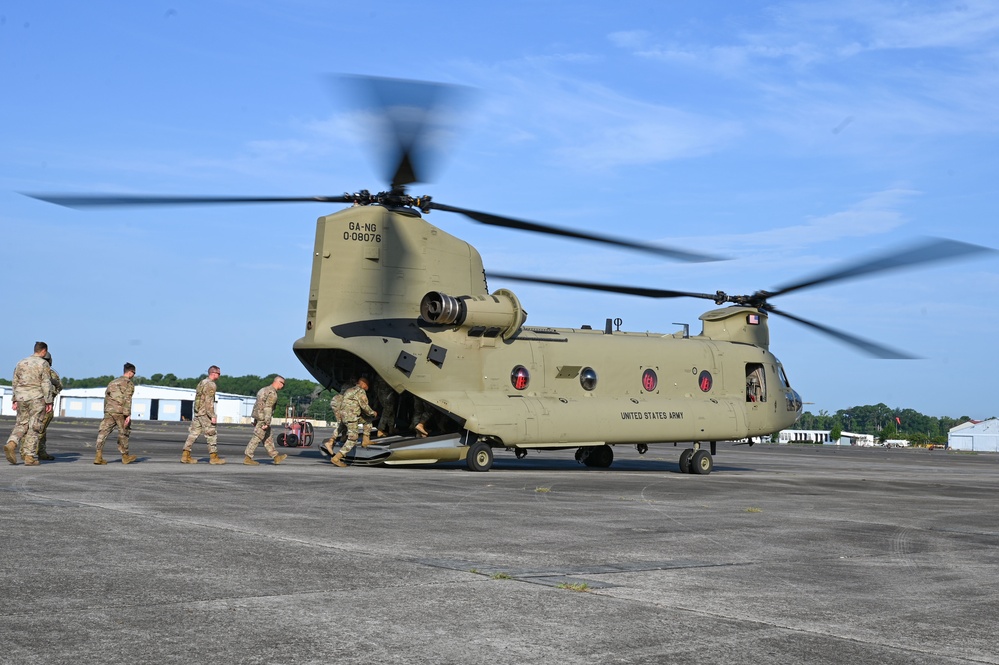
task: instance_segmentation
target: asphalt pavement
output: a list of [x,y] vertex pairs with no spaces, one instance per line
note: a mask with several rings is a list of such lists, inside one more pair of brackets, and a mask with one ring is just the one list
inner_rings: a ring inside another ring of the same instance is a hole
[[[460,463],[435,466],[335,468],[312,447],[288,449],[288,461],[275,467],[258,448],[259,467],[240,464],[249,426],[220,426],[220,449],[228,464],[210,467],[204,440],[195,444],[198,466],[179,463],[186,428],[180,423],[136,423],[131,442],[139,462],[122,466],[112,438],[105,447],[106,467],[91,464],[98,422],[55,420],[48,443],[57,460],[34,467],[0,465],[0,554],[6,566],[0,585],[0,662],[6,664],[283,663],[999,663],[999,510],[999,455],[913,450],[719,444],[714,473],[705,477],[678,473],[679,446],[654,446],[642,457],[631,447],[617,446],[611,469],[584,468],[568,451],[529,454],[523,461],[498,450],[492,471],[473,474]],[[5,439],[13,420],[3,418],[0,433]]]

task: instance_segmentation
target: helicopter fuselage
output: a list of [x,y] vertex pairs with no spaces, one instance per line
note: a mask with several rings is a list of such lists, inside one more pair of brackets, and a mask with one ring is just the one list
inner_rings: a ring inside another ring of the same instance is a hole
[[353,207],[318,219],[305,335],[294,344],[296,354],[321,385],[336,389],[365,372],[379,375],[398,393],[422,398],[460,429],[492,444],[519,448],[554,448],[610,444],[731,440],[774,433],[795,423],[802,404],[775,356],[770,353],[766,313],[752,307],[732,306],[702,314],[704,329],[700,335],[647,333],[525,326],[527,315],[516,296],[505,288],[489,294],[481,257],[471,245],[433,226],[411,209],[371,205]]

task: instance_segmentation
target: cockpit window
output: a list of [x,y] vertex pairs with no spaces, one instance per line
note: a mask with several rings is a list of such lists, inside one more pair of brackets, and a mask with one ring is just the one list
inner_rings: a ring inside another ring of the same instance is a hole
[[763,364],[757,363],[747,363],[746,368],[746,402],[767,402],[766,387],[766,378]]
[[790,388],[790,384],[786,376],[784,369],[782,365],[778,364],[778,375],[783,387],[786,388]]

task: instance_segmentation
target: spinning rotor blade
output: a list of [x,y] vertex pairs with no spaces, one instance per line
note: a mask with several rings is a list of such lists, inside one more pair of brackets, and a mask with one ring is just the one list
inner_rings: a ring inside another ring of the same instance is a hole
[[882,359],[917,359],[918,357],[849,334],[842,331],[825,326],[775,309],[768,305],[764,311],[782,316],[818,331],[839,341],[859,349],[874,357]]
[[506,217],[471,210],[434,202],[430,202],[428,208],[461,214],[473,220],[484,224],[557,236],[566,237],[622,247],[676,260],[691,262],[707,262],[725,260],[719,257],[689,252],[682,250],[653,245],[641,244],[613,237],[587,233]]
[[144,195],[82,195],[35,193],[25,193],[25,195],[39,200],[75,209],[134,206],[230,204],[308,202],[329,203],[345,203],[352,202],[354,198],[343,195],[335,196],[289,197],[239,197],[217,196],[166,196]]
[[809,288],[832,282],[846,280],[880,272],[886,272],[923,264],[955,259],[977,253],[992,252],[997,250],[982,246],[947,239],[931,238],[908,248],[865,259],[837,270],[782,287],[774,291],[765,292],[768,298],[805,288]]
[[614,285],[568,280],[563,280],[531,277],[495,272],[488,272],[486,276],[490,277],[530,283],[534,283],[616,293],[654,298],[665,298],[688,297],[701,298],[715,300],[716,294],[705,294],[690,292]]
[[364,111],[371,113],[380,126],[379,136],[384,162],[384,175],[391,183],[392,190],[401,190],[411,183],[428,181],[433,159],[443,151],[446,135],[453,133],[451,128],[463,97],[467,97],[468,89],[454,85],[390,78],[343,75],[340,79],[351,83],[360,96],[369,102]]

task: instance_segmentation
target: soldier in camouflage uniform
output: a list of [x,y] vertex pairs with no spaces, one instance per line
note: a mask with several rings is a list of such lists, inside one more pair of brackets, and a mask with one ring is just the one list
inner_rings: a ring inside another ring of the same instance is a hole
[[52,389],[49,368],[43,358],[48,349],[47,344],[43,342],[35,342],[33,355],[22,360],[16,365],[13,376],[13,408],[18,412],[14,428],[4,448],[5,455],[8,462],[13,465],[17,464],[16,452],[20,443],[20,453],[26,466],[38,466],[37,453],[38,440],[43,428],[42,424],[45,413],[52,411]]
[[342,384],[338,393],[332,398],[330,403],[336,422],[336,428],[334,436],[323,442],[320,447],[332,457],[334,456],[333,447],[339,443],[345,442],[346,434],[346,425],[342,413],[343,394],[356,384],[356,379],[351,376],[351,380]]
[[411,421],[411,427],[417,434],[421,438],[427,437],[429,434],[426,428],[426,424],[430,419],[432,414],[430,408],[424,399],[414,396],[413,413]]
[[194,411],[188,437],[185,442],[182,454],[182,463],[196,464],[198,460],[191,458],[191,451],[194,443],[200,435],[205,434],[210,454],[210,464],[218,465],[225,464],[225,459],[218,456],[215,402],[216,388],[215,382],[221,375],[220,367],[212,365],[208,371],[208,377],[198,384],[194,404]]
[[132,380],[136,372],[135,365],[126,362],[123,367],[123,375],[109,383],[105,391],[104,406],[104,416],[100,424],[95,446],[96,450],[94,465],[106,465],[102,452],[106,440],[113,430],[118,429],[118,449],[122,456],[122,464],[129,464],[135,461],[138,457],[128,453],[131,420],[132,398],[134,391]]
[[397,395],[394,389],[380,376],[376,376],[375,381],[375,392],[378,400],[380,412],[380,416],[377,427],[377,436],[380,437],[395,434],[395,426],[397,399]]
[[347,439],[341,448],[331,459],[331,463],[340,467],[347,466],[342,460],[357,443],[359,425],[363,422],[363,437],[362,448],[370,445],[369,435],[370,431],[370,421],[379,414],[369,406],[366,392],[369,387],[369,381],[366,377],[362,376],[355,385],[342,394],[341,413],[347,429]]
[[[46,411],[43,417],[43,425],[41,434],[39,438],[37,459],[40,460],[50,461],[55,459],[53,456],[48,454],[46,449],[47,439],[47,429],[55,415],[55,409],[50,411]],[[52,356],[47,350],[43,358],[49,366],[50,379],[52,387],[52,396],[54,404],[54,397],[60,393],[63,389],[60,378],[56,371],[51,367],[52,363]]]
[[277,392],[285,386],[285,379],[278,375],[273,380],[271,384],[260,389],[257,394],[252,414],[254,422],[254,433],[244,452],[244,465],[260,465],[253,458],[254,451],[261,442],[272,459],[274,464],[279,464],[287,458],[287,454],[278,454],[273,442],[270,422],[271,423],[274,407],[278,397]]

